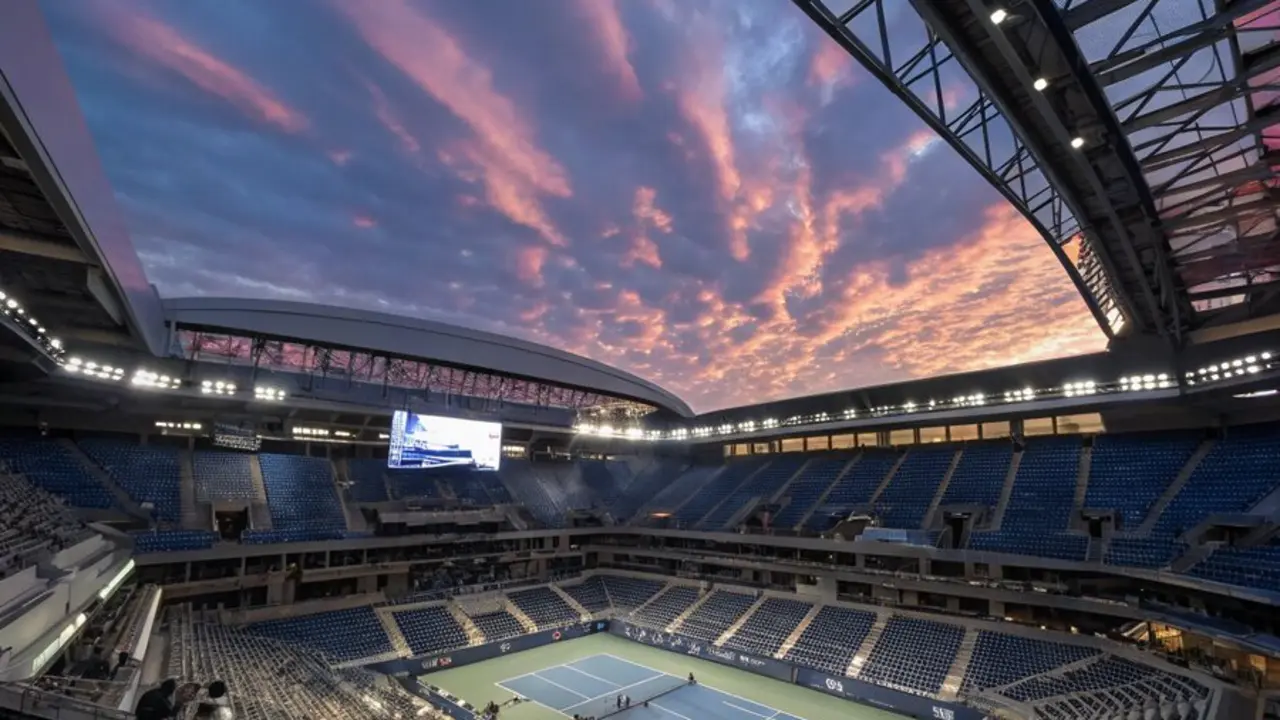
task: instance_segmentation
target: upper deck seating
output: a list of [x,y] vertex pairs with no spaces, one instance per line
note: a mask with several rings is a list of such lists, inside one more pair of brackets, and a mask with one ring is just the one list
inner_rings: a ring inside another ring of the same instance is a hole
[[386,460],[377,459],[358,459],[354,458],[347,461],[348,477],[351,483],[349,490],[351,500],[358,503],[374,503],[385,502],[389,500],[387,485],[385,474],[387,470]]
[[730,497],[741,484],[763,467],[768,460],[755,458],[729,460],[726,468],[709,481],[696,495],[691,498],[674,513],[673,518],[678,525],[692,527],[723,501]]
[[1079,561],[1084,561],[1088,546],[1088,536],[1066,533],[1073,505],[1082,444],[1079,437],[1031,438],[1025,447],[1002,523],[1000,531],[973,533],[969,546],[974,549]]
[[728,495],[719,505],[712,508],[700,522],[698,526],[708,530],[720,530],[749,502],[754,498],[765,501],[770,500],[796,473],[807,460],[805,455],[787,454],[775,458],[762,469],[751,476]]
[[785,495],[788,499],[785,505],[774,519],[773,524],[779,528],[793,528],[800,523],[849,463],[853,456],[839,454],[814,458],[792,482]]
[[22,474],[33,485],[64,498],[68,504],[74,507],[101,509],[111,508],[115,503],[110,491],[91,475],[79,458],[70,450],[53,438],[2,437],[0,441],[0,458],[11,471]]
[[292,455],[262,453],[259,458],[274,531],[281,536],[296,536],[300,541],[308,538],[329,539],[342,536],[346,529],[346,521],[336,493],[331,463],[327,459]]
[[257,499],[252,477],[251,462],[252,456],[246,453],[206,450],[193,453],[192,466],[197,501],[206,503],[215,502],[240,502],[251,503]]
[[993,509],[997,506],[1013,455],[1013,444],[1007,441],[989,441],[965,444],[958,464],[942,500],[942,505],[974,504],[987,506]]
[[955,456],[955,447],[918,447],[911,449],[876,503],[876,512],[881,517],[883,526],[892,528],[919,529],[924,521],[924,517]]
[[822,506],[814,510],[806,522],[807,529],[818,531],[827,529],[830,524],[833,513],[846,514],[856,506],[869,503],[873,494],[897,462],[898,454],[892,451],[876,448],[865,448],[857,461],[831,490]]
[[115,483],[139,503],[152,503],[157,519],[168,522],[177,522],[181,514],[181,466],[178,450],[164,446],[139,445],[113,439],[91,438],[78,442],[79,447],[108,473]]

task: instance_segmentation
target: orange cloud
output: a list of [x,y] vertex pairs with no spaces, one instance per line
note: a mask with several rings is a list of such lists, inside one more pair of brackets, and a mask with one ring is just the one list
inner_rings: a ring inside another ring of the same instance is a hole
[[490,68],[467,55],[460,42],[430,18],[401,0],[381,0],[373,3],[339,0],[337,5],[370,47],[469,127],[474,136],[459,151],[477,173],[484,186],[488,202],[514,222],[535,229],[549,244],[566,246],[569,240],[556,228],[540,204],[539,195],[569,198],[572,194],[568,175],[558,162],[538,146],[531,125],[512,101],[495,88]]
[[262,85],[234,66],[214,56],[171,27],[158,20],[140,15],[125,15],[104,11],[101,16],[110,32],[133,52],[182,77],[205,92],[233,105],[248,117],[271,125],[287,133],[299,133],[309,126],[308,120]]
[[539,245],[532,245],[520,248],[516,251],[514,257],[515,271],[518,278],[534,287],[542,287],[544,283],[542,271],[548,256],[548,251],[546,247]]
[[843,48],[834,41],[826,37],[818,37],[818,47],[811,57],[808,72],[808,82],[813,85],[831,87],[851,82],[854,60]]
[[375,116],[383,127],[398,140],[404,152],[410,155],[416,155],[421,152],[421,144],[417,139],[408,129],[380,87],[371,83],[366,83],[366,88],[370,95],[373,105]]
[[616,0],[578,0],[577,5],[579,12],[583,13],[596,31],[596,39],[604,54],[606,63],[610,73],[617,81],[617,90],[624,99],[631,102],[639,101],[643,95],[635,70],[629,59],[630,38],[620,16]]
[[354,226],[361,229],[370,229],[376,227],[378,224],[376,220],[369,216],[361,214],[354,217],[352,221]]

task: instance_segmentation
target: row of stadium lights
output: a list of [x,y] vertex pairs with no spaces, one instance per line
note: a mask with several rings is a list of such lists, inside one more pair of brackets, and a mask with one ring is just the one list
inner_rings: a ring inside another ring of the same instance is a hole
[[[1011,17],[1007,10],[1001,8],[997,8],[991,12],[989,18],[993,25],[999,26]],[[1043,77],[1036,77],[1033,81],[1033,88],[1038,92],[1044,92],[1049,86],[1049,80]],[[1085,141],[1083,137],[1078,135],[1072,137],[1070,141],[1070,146],[1074,149],[1079,150],[1084,147]]]
[[61,340],[48,334],[46,327],[27,311],[19,301],[0,289],[0,313],[12,321],[25,334],[37,343],[52,357],[56,360],[65,354],[65,349]]
[[[63,363],[63,369],[68,373],[110,382],[121,382],[126,374],[125,368],[72,356]],[[133,373],[129,384],[135,387],[152,390],[181,390],[185,383],[181,378],[140,368]],[[235,397],[239,391],[239,387],[232,382],[205,380],[200,383],[201,394],[229,397]],[[254,400],[277,402],[285,400],[288,394],[281,389],[261,385],[254,387]]]
[[[637,427],[618,428],[607,424],[584,423],[575,426],[575,431],[583,434],[641,440],[685,440],[691,438],[703,438],[773,429],[782,426],[800,426],[824,423],[837,419],[827,412],[793,416],[780,421],[774,418],[757,421],[674,429],[666,433],[660,430],[647,430]],[[1187,374],[1188,384],[1194,385],[1229,379],[1276,369],[1280,364],[1270,351],[1208,366]],[[880,417],[946,409],[983,407],[997,402],[997,398],[980,392],[956,397],[949,401],[930,400],[923,403],[909,401],[900,406],[875,406],[864,412],[864,417]],[[1060,397],[1073,398],[1095,395],[1106,389],[1094,380],[1066,382],[1061,388],[1037,390],[1030,387],[1003,393],[1003,403],[1010,404]],[[1176,385],[1168,373],[1149,373],[1121,377],[1110,392],[1129,393],[1171,389]],[[840,419],[852,420],[860,416],[858,409],[850,408],[840,413]]]

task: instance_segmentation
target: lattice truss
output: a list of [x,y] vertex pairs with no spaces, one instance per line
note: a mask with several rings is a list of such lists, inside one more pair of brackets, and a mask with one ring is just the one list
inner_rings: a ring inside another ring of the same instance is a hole
[[[1179,336],[1194,327],[1275,311],[1280,305],[1275,197],[1276,85],[1280,55],[1276,47],[1280,1],[1262,0],[792,0],[923,119],[1023,213],[1050,242],[1107,335],[1117,335],[1129,324],[1138,332]],[[1063,153],[1054,143],[1080,134],[1091,141],[1080,153]],[[1010,19],[998,26],[990,19],[997,8]]]
[[803,11],[956,150],[1030,221],[1047,241],[1077,287],[1103,331],[1110,336],[1124,328],[1125,319],[1112,284],[1100,266],[1088,236],[1057,188],[1052,184],[1012,124],[939,36],[906,0],[793,0]]
[[481,371],[436,364],[426,361],[397,358],[381,354],[290,342],[276,339],[247,337],[190,330],[178,330],[175,351],[187,360],[224,363],[335,381],[397,388],[539,406],[583,410],[614,407],[619,403],[639,404],[592,392],[546,383],[491,374]]
[[1280,53],[1276,41],[1280,18],[1280,2],[1266,0],[1054,0],[1095,78],[1104,90],[1152,193],[1175,271],[1187,293],[1200,325],[1234,305],[1261,303],[1276,292],[1280,257],[1276,241],[1276,167],[1277,82],[1280,78]]

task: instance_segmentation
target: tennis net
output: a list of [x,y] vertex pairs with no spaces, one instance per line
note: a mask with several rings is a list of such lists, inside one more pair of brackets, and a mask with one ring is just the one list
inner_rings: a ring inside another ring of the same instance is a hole
[[[645,702],[654,700],[688,685],[687,679],[667,674],[662,674],[623,688],[609,695],[590,699],[568,707],[560,709],[560,712],[571,717],[575,715],[586,718],[594,718],[601,719],[616,716],[638,707],[642,707]],[[620,697],[630,697],[630,705],[618,702]]]

